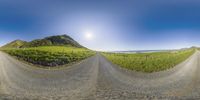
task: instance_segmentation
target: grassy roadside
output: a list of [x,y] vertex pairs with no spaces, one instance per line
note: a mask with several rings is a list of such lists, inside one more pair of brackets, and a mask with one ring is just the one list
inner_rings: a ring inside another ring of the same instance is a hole
[[106,58],[115,64],[116,64],[124,68],[141,72],[144,72],[149,73],[161,71],[171,68],[187,59],[190,56],[195,52],[195,49],[189,49],[187,50],[174,51],[168,52],[164,52],[146,53],[131,54],[115,53],[102,53]]
[[1,50],[3,51],[22,60],[23,60],[36,65],[40,65],[48,67],[52,67],[66,64],[70,64],[71,63],[80,61],[91,56],[95,54],[95,52],[87,49],[85,48],[79,48],[68,46],[69,47],[59,46],[40,46],[42,47],[24,48],[5,48]]

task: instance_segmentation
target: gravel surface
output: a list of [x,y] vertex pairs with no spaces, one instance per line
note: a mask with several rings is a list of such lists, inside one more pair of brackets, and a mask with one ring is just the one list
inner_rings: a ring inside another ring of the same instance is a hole
[[122,100],[145,99],[200,99],[200,63],[199,65],[200,57],[200,52],[196,51],[192,56],[182,63],[169,70],[165,71],[147,74],[148,73],[143,73],[126,70],[119,67],[106,60],[102,55],[98,54],[85,60],[77,64],[60,69],[42,69],[31,66],[21,62],[0,51],[0,99],[13,100],[51,100],[116,100]]

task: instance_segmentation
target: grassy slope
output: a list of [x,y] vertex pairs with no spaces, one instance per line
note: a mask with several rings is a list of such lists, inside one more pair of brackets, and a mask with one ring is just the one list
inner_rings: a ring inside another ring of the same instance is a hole
[[119,54],[113,53],[104,53],[102,54],[112,62],[124,68],[126,68],[132,70],[143,72],[147,72],[148,73],[160,71],[165,70],[171,68],[185,60],[194,53],[195,50],[193,49],[188,49],[190,50],[185,50],[173,52],[162,52],[150,53],[132,54],[123,54],[117,53]]
[[3,51],[7,52],[9,54],[25,61],[27,61],[34,64],[46,66],[54,66],[67,64],[78,61],[82,60],[86,58],[95,54],[96,53],[92,51],[84,48],[79,48],[68,46],[69,47],[57,46],[41,46],[41,47],[23,48],[17,48],[19,49],[13,48],[4,48]]
[[20,40],[16,40],[3,46],[2,48],[19,48],[25,44],[27,43],[27,42]]

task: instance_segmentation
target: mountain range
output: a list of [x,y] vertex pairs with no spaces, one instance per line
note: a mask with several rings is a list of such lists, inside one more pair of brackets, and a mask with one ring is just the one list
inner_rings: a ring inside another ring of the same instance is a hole
[[21,40],[15,40],[1,47],[4,48],[22,48],[31,47],[46,46],[69,46],[78,47],[80,48],[84,46],[81,45],[72,38],[69,36],[65,34],[63,35],[59,35],[46,37],[42,39],[36,39],[29,42]]

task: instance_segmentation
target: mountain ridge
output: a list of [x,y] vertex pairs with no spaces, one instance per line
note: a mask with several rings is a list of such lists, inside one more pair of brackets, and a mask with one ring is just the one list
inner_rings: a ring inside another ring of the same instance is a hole
[[5,45],[1,47],[3,48],[23,48],[32,47],[47,46],[71,46],[75,47],[82,48],[83,46],[79,44],[79,43],[69,36],[65,34],[61,35],[57,35],[45,37],[41,39],[35,39],[29,42],[21,40],[18,39],[8,43]]

